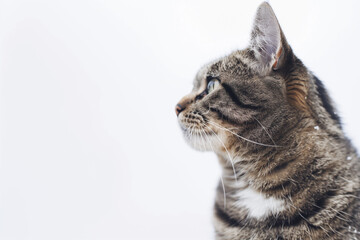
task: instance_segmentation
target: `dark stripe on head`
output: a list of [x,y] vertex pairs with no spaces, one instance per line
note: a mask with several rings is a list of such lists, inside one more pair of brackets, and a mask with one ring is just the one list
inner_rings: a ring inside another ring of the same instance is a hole
[[335,110],[332,104],[328,94],[322,82],[315,76],[314,75],[315,83],[317,88],[318,94],[322,102],[323,106],[325,109],[329,114],[334,121],[340,126],[341,126],[341,122],[340,118],[335,112]]
[[238,125],[239,124],[241,124],[237,121],[232,119],[224,114],[223,112],[216,108],[212,107],[211,107],[208,109],[212,112],[216,113],[219,120],[220,119],[226,121],[230,123]]
[[233,89],[228,84],[222,83],[222,85],[224,89],[229,96],[235,104],[236,103],[239,107],[254,110],[258,110],[262,108],[259,106],[255,106],[250,104],[246,104],[241,101],[237,96]]

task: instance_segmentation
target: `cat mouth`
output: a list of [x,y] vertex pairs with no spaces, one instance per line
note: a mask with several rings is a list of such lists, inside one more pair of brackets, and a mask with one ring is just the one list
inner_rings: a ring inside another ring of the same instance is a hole
[[198,115],[192,115],[194,114],[188,115],[188,114],[184,116],[180,115],[178,119],[178,122],[181,129],[184,135],[189,138],[194,137],[206,137],[216,135],[217,133],[209,126],[208,125],[203,117]]

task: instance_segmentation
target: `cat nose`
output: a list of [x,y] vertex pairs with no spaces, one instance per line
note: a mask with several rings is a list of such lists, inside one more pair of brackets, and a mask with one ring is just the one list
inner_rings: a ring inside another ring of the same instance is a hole
[[180,113],[181,112],[186,108],[184,107],[180,104],[177,104],[175,108],[176,115],[178,116]]
[[178,103],[175,108],[175,111],[177,116],[184,110],[188,107],[188,105],[192,103],[194,98],[195,97],[191,94],[190,94],[186,96],[181,99]]

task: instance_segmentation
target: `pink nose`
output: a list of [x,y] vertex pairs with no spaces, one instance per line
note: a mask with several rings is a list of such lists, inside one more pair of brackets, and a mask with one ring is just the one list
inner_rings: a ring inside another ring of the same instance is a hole
[[179,104],[177,104],[175,108],[176,115],[178,116],[179,115],[181,111],[182,111],[186,108],[183,107]]

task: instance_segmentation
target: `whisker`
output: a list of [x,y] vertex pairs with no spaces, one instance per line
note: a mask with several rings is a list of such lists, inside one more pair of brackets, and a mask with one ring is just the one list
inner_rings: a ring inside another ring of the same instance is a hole
[[223,190],[224,202],[224,209],[226,209],[226,194],[224,182],[222,175],[220,175],[220,178]]
[[218,136],[211,128],[204,124],[204,126],[208,128],[209,129],[214,133],[218,140],[223,146],[225,149],[227,153],[232,166],[235,179],[236,183],[237,181],[237,176],[233,161],[233,160],[228,150],[225,145]]
[[[223,177],[221,173],[220,177],[223,190],[224,204],[224,209],[226,209],[226,193]],[[212,144],[209,138],[204,130],[205,129],[201,129],[203,132],[206,138],[207,138],[210,145],[213,151],[214,152],[215,152]]]
[[[201,140],[202,140],[202,145],[203,143],[204,152],[206,150],[206,146],[205,141],[203,137],[202,132],[199,132]],[[200,130],[202,130],[201,128]]]
[[253,117],[252,118],[256,120],[263,129],[267,134],[273,143],[275,146],[276,144],[275,142],[268,131],[264,126],[257,118]]
[[224,127],[220,126],[214,122],[213,122],[209,120],[207,122],[214,126],[229,132],[238,137],[248,142],[263,146],[270,147],[281,147],[283,146],[275,145],[265,144],[257,142],[254,141],[241,136]]

